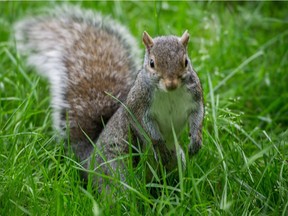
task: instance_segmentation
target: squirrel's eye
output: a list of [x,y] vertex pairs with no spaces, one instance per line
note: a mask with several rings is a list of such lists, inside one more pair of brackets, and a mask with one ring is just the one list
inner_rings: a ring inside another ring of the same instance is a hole
[[185,67],[189,66],[188,65],[188,59],[186,57],[185,62]]
[[152,59],[150,59],[150,67],[153,68],[155,67],[154,60]]

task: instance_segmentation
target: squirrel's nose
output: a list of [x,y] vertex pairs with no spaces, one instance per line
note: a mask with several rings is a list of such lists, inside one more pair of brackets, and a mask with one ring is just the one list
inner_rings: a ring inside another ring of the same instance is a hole
[[170,91],[173,90],[175,90],[177,87],[177,85],[171,84],[167,85],[166,84],[166,89]]
[[170,80],[165,80],[165,86],[168,91],[171,91],[176,89],[179,85],[179,81],[176,79],[171,80],[169,79]]

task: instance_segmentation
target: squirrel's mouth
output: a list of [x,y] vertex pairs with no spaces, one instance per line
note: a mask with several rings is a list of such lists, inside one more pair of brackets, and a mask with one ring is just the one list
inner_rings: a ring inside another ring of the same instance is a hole
[[159,89],[164,90],[162,91],[168,92],[173,91],[177,89],[181,86],[181,79],[176,78],[174,79],[167,79],[167,78],[165,79],[163,78],[159,80],[159,86],[158,84]]

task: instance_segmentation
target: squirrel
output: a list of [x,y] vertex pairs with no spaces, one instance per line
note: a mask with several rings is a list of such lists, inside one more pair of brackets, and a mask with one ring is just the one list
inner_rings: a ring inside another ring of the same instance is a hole
[[[142,38],[145,48],[144,62],[141,67],[137,56],[139,52],[136,42],[126,28],[102,15],[87,11],[68,7],[55,10],[48,18],[44,16],[21,21],[15,25],[16,39],[20,52],[24,53],[28,51],[28,63],[33,66],[41,73],[47,76],[50,81],[52,89],[52,104],[54,108],[54,121],[56,126],[64,135],[69,126],[69,138],[73,149],[76,155],[84,164],[86,168],[112,176],[115,170],[119,170],[121,180],[125,182],[126,168],[125,160],[120,157],[128,154],[131,142],[134,150],[151,152],[150,160],[153,168],[157,169],[160,162],[169,172],[177,167],[177,158],[179,154],[185,167],[185,156],[182,144],[177,148],[175,141],[188,123],[190,128],[190,142],[188,146],[188,155],[194,155],[202,146],[202,124],[204,116],[203,95],[200,81],[193,68],[187,52],[189,35],[186,30],[181,37],[173,36],[164,36],[153,38],[145,31]],[[101,187],[104,179],[96,175],[93,183]],[[66,127],[66,118],[68,118],[68,126]]]
[[[204,116],[203,94],[200,81],[192,66],[187,53],[187,47],[189,39],[189,33],[185,31],[181,38],[174,36],[163,36],[152,39],[147,32],[143,32],[143,42],[146,48],[143,67],[138,74],[133,86],[130,90],[126,100],[109,120],[105,128],[99,136],[95,146],[102,151],[106,157],[106,161],[111,161],[110,166],[114,169],[118,169],[125,170],[125,163],[112,160],[129,152],[129,146],[126,141],[130,139],[135,146],[140,140],[140,148],[145,149],[150,148],[151,156],[149,162],[151,162],[152,168],[156,170],[160,160],[167,171],[171,171],[177,167],[177,153],[181,157],[183,166],[185,167],[185,155],[181,145],[178,151],[175,142],[175,137],[178,138],[188,122],[190,129],[190,142],[188,146],[188,152],[190,156],[196,154],[202,146],[202,124]],[[96,154],[91,156],[87,163],[96,159],[96,165],[104,164],[103,158]],[[151,180],[151,171],[147,176],[147,180]],[[125,182],[125,176],[121,174],[121,179]],[[109,169],[104,168],[104,172]],[[110,174],[109,171],[105,174]]]

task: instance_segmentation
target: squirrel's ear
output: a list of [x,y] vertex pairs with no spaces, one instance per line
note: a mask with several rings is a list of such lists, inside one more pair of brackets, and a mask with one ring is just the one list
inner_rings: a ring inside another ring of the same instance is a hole
[[180,42],[186,47],[189,41],[189,34],[187,29],[183,34],[180,39]]
[[145,45],[148,51],[152,48],[154,44],[153,40],[150,36],[146,31],[144,31],[142,41],[143,39],[143,42]]

